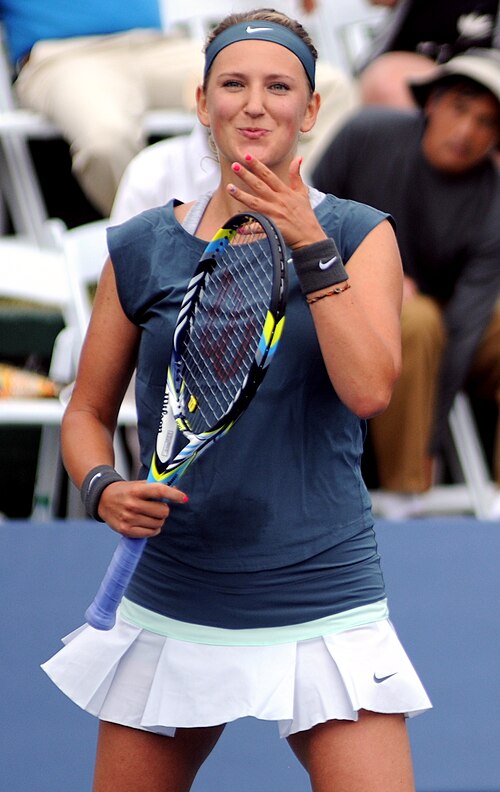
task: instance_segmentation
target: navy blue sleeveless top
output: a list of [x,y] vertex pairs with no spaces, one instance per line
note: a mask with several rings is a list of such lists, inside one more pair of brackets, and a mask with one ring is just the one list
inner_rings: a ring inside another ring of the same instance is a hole
[[[178,565],[190,569],[190,575],[246,573],[289,569],[313,559],[316,568],[323,552],[331,561],[332,549],[354,536],[365,535],[359,557],[375,559],[376,551],[369,497],[359,469],[366,425],[339,400],[326,373],[309,308],[304,301],[294,271],[290,266],[290,287],[283,338],[261,388],[244,415],[229,433],[187,471],[180,485],[189,496],[189,504],[174,506],[161,535],[150,540],[126,597],[174,618],[183,618],[181,611],[172,612],[161,598],[162,579]],[[150,210],[108,231],[108,242],[121,304],[128,318],[142,328],[137,368],[136,393],[143,477],[147,476],[161,411],[173,329],[184,291],[206,243],[186,232],[174,217],[174,201],[166,206]],[[327,195],[315,210],[322,227],[336,242],[347,268],[349,259],[366,235],[387,216],[373,208]],[[378,581],[367,581],[368,602],[384,596],[378,568],[373,568]],[[371,537],[369,553],[365,542],[367,530]],[[313,609],[306,618],[325,614]],[[349,582],[343,579],[344,591],[349,591]]]

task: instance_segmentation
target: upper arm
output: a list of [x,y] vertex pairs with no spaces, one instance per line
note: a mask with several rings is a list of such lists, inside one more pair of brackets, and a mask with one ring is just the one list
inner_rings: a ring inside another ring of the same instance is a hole
[[86,410],[93,414],[108,427],[113,428],[120,405],[134,370],[140,333],[140,329],[129,320],[123,310],[119,300],[113,268],[109,258],[104,267],[97,291],[90,322],[82,349],[75,387],[68,410]]
[[401,340],[400,320],[402,299],[403,273],[401,259],[393,227],[388,220],[384,220],[369,232],[348,261],[347,270],[352,285],[359,297],[363,310],[375,330],[391,349],[394,355],[399,359]]

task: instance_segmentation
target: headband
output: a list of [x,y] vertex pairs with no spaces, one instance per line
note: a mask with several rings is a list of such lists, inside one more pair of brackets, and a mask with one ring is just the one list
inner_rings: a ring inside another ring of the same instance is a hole
[[298,35],[288,28],[280,24],[259,20],[238,23],[224,30],[212,40],[206,49],[205,58],[204,78],[206,78],[216,56],[226,47],[238,41],[251,40],[260,40],[278,44],[290,50],[301,62],[305,70],[312,89],[315,90],[315,58],[307,45]]

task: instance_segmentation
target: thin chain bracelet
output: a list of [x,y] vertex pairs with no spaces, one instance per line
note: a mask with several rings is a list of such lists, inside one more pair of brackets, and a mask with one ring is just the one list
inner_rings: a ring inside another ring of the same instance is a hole
[[331,296],[342,293],[346,291],[351,288],[351,285],[348,281],[344,286],[337,287],[319,296],[311,297],[306,296],[306,302],[309,304],[313,304],[320,300],[325,298]]

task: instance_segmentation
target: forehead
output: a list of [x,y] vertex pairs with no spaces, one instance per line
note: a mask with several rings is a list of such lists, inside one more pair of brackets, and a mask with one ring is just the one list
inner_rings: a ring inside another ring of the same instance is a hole
[[283,46],[272,42],[256,40],[234,42],[219,52],[212,64],[210,72],[237,72],[243,70],[255,73],[278,73],[285,74],[298,79],[302,78],[307,81],[307,77],[303,66],[299,58],[290,50]]
[[500,119],[500,103],[493,94],[488,91],[483,91],[479,89],[479,92],[475,92],[473,88],[469,88],[462,86],[452,86],[437,98],[443,102],[449,102],[462,101],[477,110],[483,113]]

